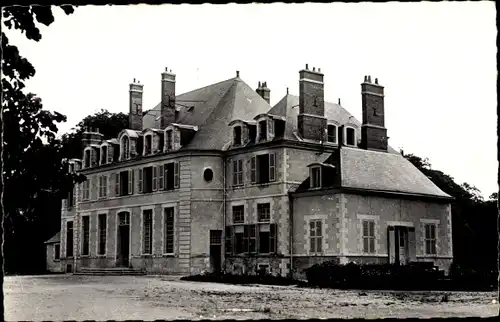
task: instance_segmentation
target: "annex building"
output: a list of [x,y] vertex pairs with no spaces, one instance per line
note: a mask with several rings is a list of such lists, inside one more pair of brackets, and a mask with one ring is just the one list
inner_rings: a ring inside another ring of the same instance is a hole
[[63,203],[60,234],[49,242],[51,268],[78,272],[86,268],[127,267],[157,274],[195,274],[204,271],[224,270],[228,272],[253,274],[260,268],[274,274],[302,276],[305,269],[320,261],[396,263],[427,261],[446,271],[452,262],[451,198],[390,146],[385,126],[384,87],[367,75],[361,85],[362,121],[357,121],[342,105],[324,101],[324,76],[320,70],[306,66],[299,74],[299,95],[286,94],[274,107],[270,105],[270,90],[264,81],[254,90],[240,78],[237,71],[236,77],[182,94],[176,93],[176,75],[166,69],[161,75],[162,91],[160,104],[145,112],[142,105],[143,86],[134,80],[129,89],[129,129],[124,129],[116,138],[104,139],[97,129],[84,132],[84,149],[81,160],[70,160],[70,170],[84,174],[88,180],[76,186]]

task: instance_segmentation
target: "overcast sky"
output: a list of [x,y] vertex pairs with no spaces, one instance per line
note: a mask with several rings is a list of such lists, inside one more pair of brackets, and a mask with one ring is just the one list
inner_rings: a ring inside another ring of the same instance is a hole
[[61,133],[66,132],[84,117],[102,108],[115,112],[128,112],[128,87],[133,78],[139,79],[144,86],[144,109],[149,109],[160,101],[161,72],[167,67],[177,74],[177,92],[181,93],[234,77],[237,69],[245,83],[256,88],[258,81],[266,81],[271,91],[271,104],[277,103],[285,94],[288,86],[291,94],[298,94],[298,71],[308,63],[310,67],[321,68],[325,75],[325,100],[335,102],[340,98],[343,106],[361,121],[361,83],[365,74],[377,77],[386,90],[385,114],[390,146],[429,159],[433,167],[451,175],[460,183],[464,181],[477,186],[486,197],[497,190],[496,131],[496,31],[494,2],[394,3],[329,4],[180,5],[90,6],[79,7],[68,17],[59,9],[55,9],[55,22],[49,27],[41,26],[42,40],[38,43],[28,40],[16,33],[9,32],[10,40],[36,68],[36,76],[27,83],[27,89],[41,96],[45,108],[65,114],[69,120],[60,127]]

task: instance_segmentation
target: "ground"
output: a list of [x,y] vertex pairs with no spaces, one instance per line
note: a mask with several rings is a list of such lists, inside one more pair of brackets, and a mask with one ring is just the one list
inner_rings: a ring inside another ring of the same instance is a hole
[[441,302],[444,292],[343,291],[335,290],[301,288],[293,286],[240,286],[223,284],[181,281],[177,277],[153,276],[104,276],[50,275],[46,276],[13,276],[4,278],[5,317],[6,321],[23,320],[112,320],[199,319],[255,319],[268,318],[272,319],[293,318],[358,318],[480,316],[497,316],[499,308],[494,302],[497,292],[448,292],[448,302]]

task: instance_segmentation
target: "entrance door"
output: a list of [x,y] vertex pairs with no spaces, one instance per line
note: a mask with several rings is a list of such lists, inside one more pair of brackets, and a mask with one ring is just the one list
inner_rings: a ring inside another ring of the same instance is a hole
[[220,273],[221,269],[221,263],[222,255],[221,257],[222,247],[222,231],[220,230],[211,230],[210,233],[210,265],[214,273]]
[[130,218],[129,213],[121,213],[117,216],[119,217],[118,231],[117,235],[118,239],[117,255],[117,266],[124,267],[129,267],[129,258],[130,236]]
[[408,231],[407,227],[397,227],[397,239],[396,248],[397,246],[396,252],[398,255],[400,265],[406,265],[408,261]]

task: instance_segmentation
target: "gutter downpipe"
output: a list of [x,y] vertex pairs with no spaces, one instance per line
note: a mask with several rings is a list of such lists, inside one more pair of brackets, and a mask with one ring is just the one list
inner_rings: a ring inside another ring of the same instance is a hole
[[223,269],[222,269],[225,273],[226,263],[226,256],[225,258],[226,252],[226,235],[226,183],[226,167],[227,157],[225,154],[223,157],[223,201],[222,208],[223,216],[222,235],[222,239],[223,247],[221,247],[223,250],[222,258],[223,258]]
[[293,197],[292,192],[288,191],[289,203],[289,233],[289,237],[290,265],[290,276],[293,280],[293,229]]

